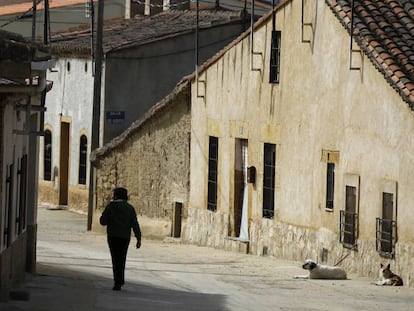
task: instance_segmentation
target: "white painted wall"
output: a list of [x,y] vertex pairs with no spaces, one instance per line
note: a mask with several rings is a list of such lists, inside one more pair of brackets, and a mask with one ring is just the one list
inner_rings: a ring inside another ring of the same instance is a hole
[[[67,58],[60,58],[56,60],[56,66],[52,72],[48,72],[47,79],[53,81],[53,88],[47,95],[46,104],[47,110],[45,114],[45,129],[52,129],[52,175],[53,173],[53,168],[59,166],[60,121],[62,117],[66,120],[70,120],[70,149],[69,160],[70,164],[69,181],[69,185],[78,185],[79,145],[80,136],[84,133],[88,139],[88,157],[87,162],[89,168],[89,160],[91,136],[92,109],[93,95],[93,85],[92,66],[91,61],[87,59]],[[40,157],[39,178],[43,180],[43,155],[44,141],[42,138]],[[86,186],[88,186],[89,180],[89,169],[87,169],[87,179]],[[68,64],[70,64],[70,70],[68,70]]]

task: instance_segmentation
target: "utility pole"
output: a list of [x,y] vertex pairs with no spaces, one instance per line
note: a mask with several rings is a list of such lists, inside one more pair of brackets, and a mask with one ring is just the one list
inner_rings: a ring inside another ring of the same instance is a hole
[[49,44],[49,37],[50,33],[49,32],[50,28],[49,9],[49,0],[44,0],[44,44],[47,45]]
[[33,0],[32,13],[32,42],[34,43],[36,39],[36,23],[37,5],[37,0]]
[[[95,151],[99,147],[100,139],[100,125],[101,95],[102,75],[103,51],[103,29],[104,7],[104,0],[98,0],[97,32],[96,39],[97,40],[96,45],[94,73],[93,107],[92,120],[91,145],[91,152]],[[90,161],[89,190],[87,230],[91,230],[92,226],[94,207],[94,197],[96,176],[95,172],[96,170]]]

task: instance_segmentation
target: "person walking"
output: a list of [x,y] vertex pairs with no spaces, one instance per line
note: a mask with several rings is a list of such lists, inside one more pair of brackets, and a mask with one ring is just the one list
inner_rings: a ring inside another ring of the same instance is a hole
[[125,267],[128,248],[131,237],[131,229],[132,229],[136,238],[136,248],[141,248],[141,232],[137,218],[136,212],[134,207],[128,203],[128,194],[127,189],[120,187],[114,189],[113,194],[113,199],[105,208],[100,218],[100,224],[107,227],[107,239],[112,261],[114,283],[113,290],[120,290],[125,281]]

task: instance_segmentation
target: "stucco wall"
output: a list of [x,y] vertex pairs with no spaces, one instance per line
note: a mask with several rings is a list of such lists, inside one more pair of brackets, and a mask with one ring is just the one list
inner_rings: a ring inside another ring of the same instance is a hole
[[[103,154],[98,153],[96,162],[97,172],[96,195],[96,209],[93,216],[94,220],[94,229],[99,230],[99,218],[105,206],[111,198],[113,189],[118,186],[127,187],[129,194],[129,201],[137,210],[144,237],[156,237],[169,236],[171,232],[172,211],[174,202],[181,202],[184,208],[182,217],[187,218],[186,210],[188,203],[189,181],[189,133],[190,129],[189,94],[189,86],[164,106],[159,109],[159,105],[155,107],[156,112],[151,116],[132,125],[128,134],[119,141],[115,140],[105,146]],[[154,226],[158,226],[158,230],[154,230]]]
[[[272,26],[271,19],[255,31],[253,48],[255,55],[251,55],[251,37],[247,36],[231,48],[199,76],[206,88],[198,98],[193,83],[192,114],[192,126],[191,155],[191,184],[190,205],[192,209],[206,210],[208,156],[208,135],[219,137],[218,201],[217,222],[226,227],[231,221],[221,222],[222,214],[230,215],[234,200],[234,158],[235,138],[248,139],[248,164],[257,167],[257,182],[248,186],[248,202],[250,253],[261,255],[265,247],[267,254],[289,259],[302,260],[308,257],[320,258],[322,249],[328,250],[327,262],[333,264],[338,263],[357,273],[377,277],[379,262],[387,262],[375,250],[375,219],[382,214],[382,193],[391,186],[396,192],[398,237],[395,259],[391,261],[395,271],[402,273],[409,283],[408,276],[414,273],[412,246],[414,234],[412,225],[414,216],[411,211],[414,199],[411,189],[414,185],[409,173],[414,168],[413,143],[406,135],[414,130],[413,113],[366,57],[353,56],[359,70],[349,70],[349,35],[323,1],[318,1],[305,9],[305,22],[312,22],[314,32],[304,34],[311,43],[303,43],[301,31],[301,1],[289,1],[279,10],[276,17],[276,29],[282,31],[281,48],[281,78],[278,84],[269,84],[269,58]],[[350,175],[360,177],[358,251],[348,251],[338,242],[339,214],[345,205],[345,186]],[[275,216],[273,220],[262,219],[263,175],[263,143],[276,143],[276,177]],[[201,224],[206,218],[197,216],[202,212],[189,211],[198,219],[189,218],[185,240],[210,245],[221,245],[216,236],[228,232],[228,228],[218,228],[211,235],[212,227]],[[323,151],[338,151],[335,170],[335,198],[333,212],[325,210],[326,190],[326,162]]]
[[[0,97],[0,126],[2,147],[0,155],[2,168],[0,171],[2,175],[0,203],[0,300],[7,300],[10,289],[21,285],[25,278],[26,264],[26,248],[28,244],[27,235],[26,231],[28,219],[35,211],[30,208],[28,203],[25,218],[17,212],[20,211],[19,203],[22,193],[19,182],[21,165],[20,161],[25,154],[29,158],[27,172],[31,172],[30,161],[31,156],[28,135],[16,134],[13,130],[23,130],[26,120],[27,115],[25,111],[18,111],[15,106],[22,105],[27,105],[29,96],[20,94],[2,94]],[[32,104],[38,104],[39,96],[32,96]],[[26,223],[19,232],[17,228],[24,219]],[[6,227],[8,227],[7,233],[10,234],[6,239]],[[27,200],[32,199],[26,192]],[[9,239],[9,243],[7,246],[4,240]],[[36,191],[36,186],[32,185],[33,191]],[[10,165],[13,165],[13,169],[10,173]],[[9,194],[9,186],[13,191]],[[8,180],[12,181],[11,185]]]
[[[92,65],[89,59],[73,58],[57,58],[55,68],[47,73],[47,79],[53,81],[53,87],[51,91],[47,93],[46,101],[45,124],[45,130],[50,130],[52,134],[52,181],[46,181],[39,184],[39,200],[43,203],[58,204],[59,180],[60,169],[59,164],[61,138],[60,127],[61,121],[69,123],[69,154],[67,154],[69,165],[69,175],[68,179],[69,187],[69,194],[68,205],[78,209],[77,200],[78,194],[81,193],[83,198],[87,197],[87,188],[89,184],[89,160],[91,137],[93,86]],[[87,155],[86,184],[81,186],[78,182],[79,168],[79,148],[81,135],[86,135],[87,139]],[[42,136],[40,145],[39,162],[39,179],[44,180],[44,139]],[[82,208],[86,212],[86,203]]]
[[[105,102],[105,111],[125,111],[125,122],[115,122],[105,119],[104,134],[104,142],[106,143],[123,132],[134,121],[143,117],[151,106],[166,96],[183,77],[193,72],[195,67],[194,40],[194,33],[191,32],[133,47],[122,49],[108,53],[106,59]],[[209,58],[239,35],[244,29],[241,23],[235,23],[200,30],[198,56],[200,64]],[[133,102],[127,99],[134,98]]]

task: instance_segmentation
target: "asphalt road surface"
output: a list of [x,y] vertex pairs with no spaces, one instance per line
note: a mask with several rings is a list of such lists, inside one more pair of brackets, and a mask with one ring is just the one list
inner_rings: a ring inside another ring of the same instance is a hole
[[41,206],[39,210],[38,247],[38,266],[36,275],[28,277],[25,287],[16,290],[28,293],[29,300],[12,300],[7,303],[0,303],[0,311],[11,311],[25,310],[36,311],[134,310],[147,311],[154,310],[179,311],[216,311],[319,310],[356,310],[395,311],[414,310],[414,289],[406,287],[383,287],[374,285],[375,280],[349,275],[349,280],[305,280],[292,278],[296,275],[306,274],[299,262],[280,260],[276,258],[247,255],[198,246],[144,239],[140,250],[133,247],[135,243],[131,243],[128,255],[126,273],[126,283],[120,292],[112,291],[112,268],[105,235],[86,231],[86,216],[62,210],[51,210]]

